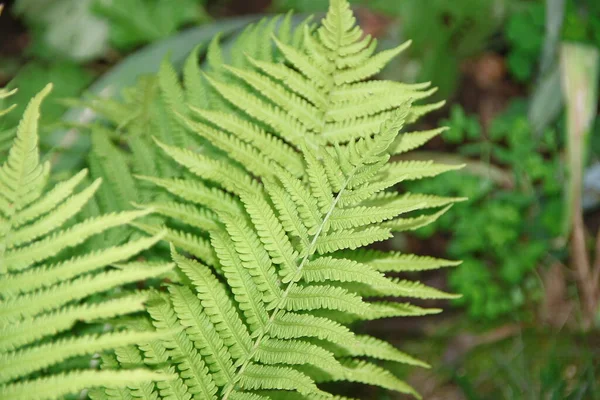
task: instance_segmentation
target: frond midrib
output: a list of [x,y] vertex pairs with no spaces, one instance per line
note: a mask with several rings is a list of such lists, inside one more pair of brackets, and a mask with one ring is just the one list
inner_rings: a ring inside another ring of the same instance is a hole
[[255,340],[250,353],[242,363],[234,375],[232,383],[224,388],[222,400],[227,400],[230,394],[235,390],[235,386],[239,381],[247,366],[253,359],[264,338],[268,335],[276,317],[282,312],[285,314],[284,305],[290,293],[301,277],[303,270],[311,256],[315,254],[317,247],[317,241],[325,228],[342,195],[345,191],[349,183],[358,169],[356,166],[345,180],[341,188],[336,196],[333,200],[325,216],[322,220],[302,260],[299,264],[294,276],[288,284],[277,305],[272,311],[266,324],[263,330]]
[[[283,308],[290,293],[302,276],[302,272],[310,257],[315,254],[317,247],[317,243],[321,235],[329,223],[329,221],[339,201],[359,168],[355,166],[345,180],[337,194],[330,205],[328,210],[318,227],[308,248],[293,277],[282,294],[276,307],[272,310],[268,320],[263,330],[255,340],[250,353],[242,363],[235,373],[232,383],[224,388],[222,400],[227,400],[247,367],[252,360],[265,336],[269,333],[275,319],[281,312],[286,313]],[[325,104],[321,111],[326,110],[323,113],[322,125],[317,129],[322,133],[325,129],[327,124],[327,110],[331,108],[332,103],[332,91],[335,86],[333,78],[337,69],[334,68],[330,73],[332,79],[329,80],[333,85],[323,87],[327,92],[325,100]],[[343,26],[341,14],[341,8],[339,3],[334,2],[332,5],[337,5],[338,11],[337,15],[339,19],[338,26]],[[320,144],[311,141],[307,140],[307,146],[315,148]],[[341,46],[341,37],[337,37],[337,47]],[[341,36],[344,33],[338,32]]]

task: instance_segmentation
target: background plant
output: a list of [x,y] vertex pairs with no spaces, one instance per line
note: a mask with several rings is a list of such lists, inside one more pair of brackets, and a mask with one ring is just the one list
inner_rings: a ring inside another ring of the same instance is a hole
[[448,123],[449,129],[442,137],[451,145],[460,144],[456,151],[467,159],[475,158],[479,164],[466,167],[473,170],[479,166],[497,165],[503,169],[499,177],[484,168],[476,174],[456,175],[417,184],[417,190],[441,192],[450,196],[462,196],[469,199],[465,206],[452,215],[443,216],[436,224],[418,231],[418,237],[430,237],[437,229],[451,233],[447,248],[450,256],[465,260],[448,278],[453,288],[465,296],[455,303],[468,306],[471,316],[493,318],[511,315],[541,297],[540,282],[533,272],[550,257],[563,260],[565,252],[555,248],[556,239],[561,235],[562,214],[561,186],[559,182],[563,174],[559,154],[560,144],[555,131],[547,131],[540,142],[535,138],[527,120],[526,105],[516,100],[505,113],[493,120],[488,137],[475,117],[469,116],[458,106],[453,107]]

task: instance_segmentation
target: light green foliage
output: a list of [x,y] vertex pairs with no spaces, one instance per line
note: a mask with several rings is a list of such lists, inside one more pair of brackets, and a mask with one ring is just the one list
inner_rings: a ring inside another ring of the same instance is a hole
[[[172,178],[184,175],[176,163],[154,144],[154,139],[168,145],[184,147],[219,157],[223,154],[206,140],[191,134],[178,122],[177,115],[169,108],[173,107],[176,112],[185,114],[190,112],[184,101],[196,107],[208,107],[225,110],[227,105],[209,85],[207,79],[200,74],[198,63],[200,49],[196,49],[189,58],[184,67],[185,90],[179,87],[179,79],[173,68],[166,60],[162,63],[159,76],[143,76],[134,87],[124,89],[120,99],[93,98],[82,102],[101,116],[106,124],[114,128],[114,132],[95,125],[88,128],[92,139],[92,151],[88,158],[92,177],[103,179],[105,183],[99,191],[98,204],[100,212],[113,212],[125,209],[134,209],[137,204],[152,202],[159,198],[165,198],[165,194],[156,190],[155,185],[133,177],[141,175],[164,178]],[[265,20],[249,27],[241,34],[228,53],[220,48],[218,36],[209,47],[207,57],[209,63],[208,70],[214,77],[225,74],[224,58],[230,59],[230,65],[241,68],[250,65],[243,52],[254,55],[262,60],[273,60],[278,55],[273,46],[258,46],[260,38],[275,35],[285,44],[299,45],[300,35],[291,31],[291,15],[283,19]],[[279,146],[266,151],[276,154],[287,149]],[[265,136],[264,146],[277,143],[271,138]],[[162,205],[163,213],[174,212],[165,210]]]
[[[375,42],[358,28],[346,0],[332,0],[327,17],[318,28],[304,23],[293,34],[286,28],[274,35],[275,53],[269,35],[257,35],[257,29],[273,30],[276,22],[270,19],[245,32],[233,47],[230,65],[216,41],[210,47],[207,72],[200,72],[194,54],[185,68],[183,88],[167,62],[157,76],[170,135],[155,134],[153,150],[172,160],[176,174],[171,177],[154,168],[163,164],[149,162],[137,184],[152,184],[164,194],[148,203],[162,220],[134,224],[147,234],[165,230],[179,276],[164,293],[156,293],[148,307],[152,323],[166,338],[116,352],[118,363],[124,368],[146,364],[177,375],[174,379],[157,384],[133,385],[121,396],[150,398],[259,399],[298,394],[302,398],[330,398],[320,384],[347,380],[416,395],[410,386],[376,363],[377,359],[419,366],[425,365],[381,340],[353,333],[349,326],[352,322],[402,316],[416,316],[440,312],[384,298],[450,299],[456,296],[387,273],[441,268],[457,263],[402,254],[362,250],[366,245],[390,239],[394,232],[410,230],[436,219],[457,199],[396,192],[397,183],[438,175],[457,167],[424,162],[391,161],[391,156],[413,149],[442,131],[397,134],[404,126],[441,104],[419,105],[415,102],[432,94],[426,85],[411,85],[371,79],[407,46],[375,54]],[[115,134],[125,139],[131,153],[131,113],[114,106],[105,115],[114,113]],[[93,392],[93,399],[113,398],[113,389]]]
[[463,174],[450,174],[441,178],[415,183],[413,188],[418,190],[468,198],[466,205],[443,217],[435,224],[416,232],[420,237],[430,237],[436,230],[451,233],[448,249],[449,255],[465,261],[450,274],[450,285],[464,296],[456,302],[467,307],[473,317],[499,318],[523,309],[527,299],[538,300],[540,292],[535,270],[546,261],[549,254],[558,259],[565,257],[560,250],[554,250],[553,241],[560,235],[562,218],[560,146],[553,131],[546,132],[540,142],[535,137],[526,118],[526,104],[515,101],[505,113],[493,121],[488,137],[483,136],[483,131],[477,120],[469,116],[461,108],[453,108],[449,122],[450,130],[442,136],[449,143],[463,143],[457,151],[468,157],[479,157],[484,164],[492,163],[504,168],[509,180],[496,181],[490,178]]
[[[101,326],[94,327],[94,322],[143,310],[147,294],[126,291],[116,294],[114,290],[127,284],[160,276],[172,268],[167,262],[159,265],[125,264],[128,259],[145,250],[161,239],[162,235],[135,240],[118,247],[97,246],[92,252],[83,252],[80,245],[97,234],[132,221],[147,213],[136,212],[108,214],[79,222],[75,220],[78,213],[99,188],[100,180],[81,188],[87,172],[83,171],[47,189],[50,165],[39,161],[38,130],[41,103],[51,90],[50,84],[30,102],[19,125],[7,160],[0,168],[0,399],[56,399],[89,387],[108,385],[124,386],[142,381],[165,379],[161,374],[140,370],[125,373],[85,371],[70,371],[64,363],[86,355],[88,364],[91,355],[118,347],[158,338],[156,332],[117,331],[101,334]],[[73,327],[84,321],[90,334],[77,334]],[[118,267],[106,268],[117,263],[124,263]]]

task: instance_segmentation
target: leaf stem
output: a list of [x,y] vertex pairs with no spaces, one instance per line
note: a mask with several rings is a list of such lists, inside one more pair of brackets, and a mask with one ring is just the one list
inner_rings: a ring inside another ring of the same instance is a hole
[[232,382],[224,388],[222,400],[227,400],[234,389],[241,376],[251,361],[263,340],[268,334],[275,319],[283,309],[288,296],[291,291],[295,286],[297,281],[301,278],[303,269],[309,259],[315,252],[318,240],[337,205],[349,182],[356,172],[356,167],[346,180],[330,206],[328,211],[315,234],[305,255],[299,265],[294,277],[290,282],[287,287],[277,305],[272,312],[261,334],[256,339],[250,353],[243,362],[237,371]]

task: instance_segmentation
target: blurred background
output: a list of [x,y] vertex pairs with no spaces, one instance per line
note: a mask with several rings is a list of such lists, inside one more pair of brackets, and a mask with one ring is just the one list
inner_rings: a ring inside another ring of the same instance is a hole
[[[418,123],[425,130],[444,124],[450,130],[409,157],[467,164],[462,171],[411,185],[409,190],[468,198],[432,225],[394,239],[390,246],[399,251],[463,260],[460,266],[441,272],[421,273],[417,277],[431,285],[462,294],[462,298],[450,303],[425,303],[446,309],[440,316],[373,323],[361,328],[386,339],[434,366],[428,370],[398,371],[428,399],[600,399],[600,235],[600,126],[598,110],[600,27],[600,0],[354,0],[360,23],[385,49],[412,38],[412,48],[382,73],[382,78],[412,82],[430,81],[439,88],[435,98],[448,100],[445,107]],[[43,129],[50,138],[55,130],[85,122],[86,115],[72,110],[70,105],[83,94],[111,95],[134,83],[139,74],[156,71],[166,53],[182,59],[200,42],[207,42],[219,31],[226,30],[223,41],[231,40],[242,25],[268,14],[293,11],[301,15],[325,13],[328,0],[7,0],[0,21],[0,85],[20,88],[12,100],[22,108],[7,115],[0,126],[0,153],[10,144],[2,141],[2,131],[15,125],[28,99],[51,80],[56,88],[43,110]],[[402,398],[378,392],[367,392],[364,398],[381,399]]]

